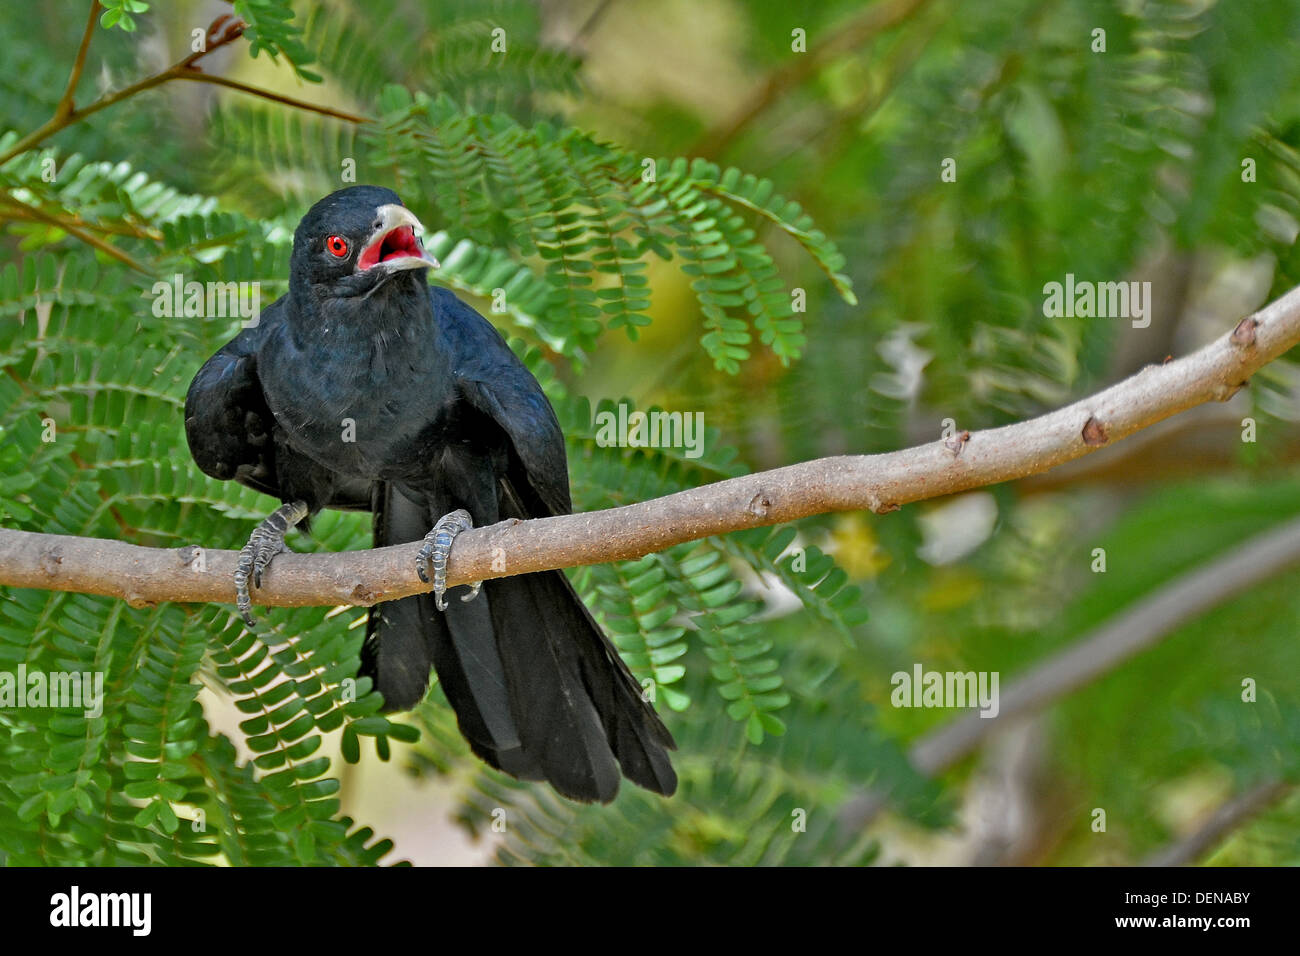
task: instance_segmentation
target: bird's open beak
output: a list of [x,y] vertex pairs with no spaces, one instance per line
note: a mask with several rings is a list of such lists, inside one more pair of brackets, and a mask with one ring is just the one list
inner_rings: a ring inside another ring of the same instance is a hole
[[357,262],[357,272],[379,267],[389,272],[420,268],[438,268],[440,264],[436,259],[425,251],[419,238],[424,229],[416,216],[403,206],[396,204],[385,204],[376,210],[375,227],[369,242],[362,250]]

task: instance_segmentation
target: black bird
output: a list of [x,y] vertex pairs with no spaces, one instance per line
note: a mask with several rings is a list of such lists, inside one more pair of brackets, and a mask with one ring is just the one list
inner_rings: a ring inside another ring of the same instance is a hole
[[248,578],[257,586],[290,529],[325,507],[372,511],[375,547],[425,540],[416,569],[424,582],[432,564],[434,591],[371,607],[360,673],[372,678],[389,711],[413,708],[424,696],[434,667],[472,750],[489,764],[519,778],[548,780],[563,796],[604,803],[616,796],[621,773],[640,786],[670,796],[677,781],[667,753],[676,746],[624,663],[560,570],[511,576],[464,588],[461,601],[444,601],[446,561],[455,535],[475,524],[562,514],[572,511],[563,438],[555,413],[537,382],[490,323],[450,292],[427,284],[425,269],[438,267],[419,242],[420,223],[391,189],[354,185],[316,202],[295,230],[288,291],[201,367],[187,394],[184,425],[192,455],[204,473],[254,488],[285,502],[250,536],[235,574],[240,612],[251,626]]

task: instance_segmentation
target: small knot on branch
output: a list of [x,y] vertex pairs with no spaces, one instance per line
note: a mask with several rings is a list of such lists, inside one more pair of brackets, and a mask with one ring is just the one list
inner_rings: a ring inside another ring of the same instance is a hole
[[222,14],[213,20],[207,30],[207,36],[209,49],[230,43],[242,36],[248,25],[245,21],[230,14]]
[[1225,402],[1229,400],[1239,391],[1248,384],[1248,381],[1243,381],[1235,384],[1227,384],[1219,383],[1215,385],[1212,390],[1212,395],[1214,399],[1221,402]]
[[900,509],[900,504],[893,502],[887,502],[883,500],[874,492],[869,492],[867,496],[867,506],[870,511],[876,514],[886,514]]
[[1256,330],[1260,323],[1258,319],[1252,315],[1244,318],[1237,324],[1230,336],[1232,343],[1241,348],[1254,347],[1256,339]]
[[967,429],[943,441],[944,446],[955,456],[960,455],[965,445],[970,439],[971,436]]
[[747,509],[749,513],[759,518],[765,518],[767,515],[772,503],[765,492],[760,491],[750,501]]
[[1107,427],[1094,416],[1090,416],[1082,429],[1082,438],[1085,444],[1094,447],[1102,446],[1108,443],[1109,439]]
[[40,563],[42,570],[48,575],[52,576],[56,575],[63,560],[63,553],[60,546],[56,545],[45,549],[41,552]]
[[372,589],[368,587],[358,578],[353,578],[348,589],[349,600],[352,604],[367,606],[372,605],[375,601],[377,595]]
[[245,21],[229,14],[222,14],[213,20],[207,29],[203,44],[203,48],[192,53],[179,64],[182,69],[201,73],[201,67],[197,65],[200,59],[219,48],[235,41],[243,35],[248,25]]

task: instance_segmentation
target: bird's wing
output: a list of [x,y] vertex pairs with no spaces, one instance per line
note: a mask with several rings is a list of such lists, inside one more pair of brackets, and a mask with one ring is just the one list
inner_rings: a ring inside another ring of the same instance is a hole
[[273,320],[274,305],[264,312],[258,326],[246,328],[209,359],[194,378],[187,393],[185,407],[185,429],[191,453],[202,472],[221,480],[233,480],[267,494],[279,496],[275,464],[275,448],[272,436],[274,419],[265,399],[257,373],[257,351],[267,322]]
[[[257,491],[279,498],[301,497],[305,487],[314,489],[311,506],[364,511],[371,509],[371,483],[334,474],[276,441],[276,422],[264,395],[258,372],[259,351],[266,335],[282,317],[283,298],[264,311],[258,325],[244,329],[204,364],[190,385],[185,406],[186,435],[193,458],[204,473],[222,480],[234,480]],[[286,470],[299,478],[285,484]]]
[[[527,773],[497,764],[523,777],[539,772],[561,793],[575,799],[609,801],[618,789],[618,769],[639,785],[668,796],[678,785],[667,752],[675,747],[672,736],[642,695],[643,689],[560,570],[488,580],[484,585],[492,626],[480,640],[497,655],[491,662],[502,675],[520,745],[516,758]],[[563,433],[542,388],[488,322],[449,293],[435,292],[435,314],[452,356],[461,398],[497,424],[510,440],[515,459],[500,484],[499,517],[527,518],[571,512]],[[480,714],[492,710],[484,704],[488,681],[467,684]],[[448,617],[453,633],[460,624]]]
[[536,379],[512,351],[497,330],[488,321],[449,292],[432,287],[431,291],[440,332],[449,347],[461,397],[478,411],[488,416],[507,434],[522,470],[527,487],[514,489],[527,503],[528,518],[572,512],[563,432],[550,403]]

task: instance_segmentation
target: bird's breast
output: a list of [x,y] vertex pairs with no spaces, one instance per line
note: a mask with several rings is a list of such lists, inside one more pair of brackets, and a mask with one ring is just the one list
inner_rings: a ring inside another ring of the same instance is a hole
[[407,341],[378,342],[371,349],[341,341],[341,335],[333,341],[317,341],[296,349],[288,342],[269,356],[280,366],[274,375],[264,376],[264,389],[270,407],[291,445],[334,471],[368,480],[409,477],[426,467],[448,440],[446,408],[450,405],[451,383]]

